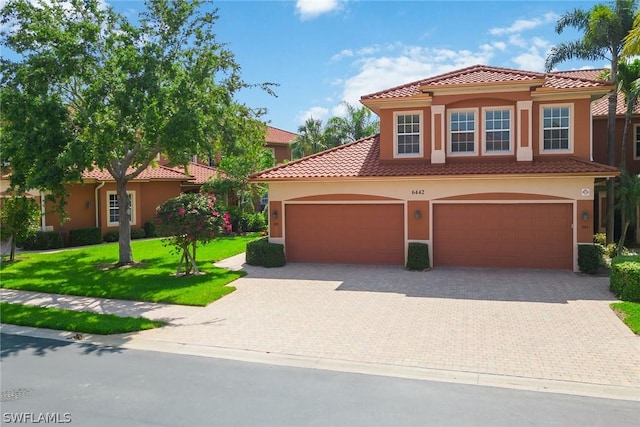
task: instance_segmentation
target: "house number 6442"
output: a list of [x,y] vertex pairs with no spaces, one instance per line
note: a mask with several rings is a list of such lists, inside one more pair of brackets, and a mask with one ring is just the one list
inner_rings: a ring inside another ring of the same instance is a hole
[[423,190],[412,190],[412,195],[424,195],[425,193],[425,191]]

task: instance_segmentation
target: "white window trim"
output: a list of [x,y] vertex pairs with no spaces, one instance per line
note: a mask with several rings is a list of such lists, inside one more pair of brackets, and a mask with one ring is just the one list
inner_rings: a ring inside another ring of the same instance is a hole
[[[575,112],[573,104],[541,104],[539,108],[539,154],[574,154],[574,148]],[[544,149],[544,108],[569,108],[569,149]]]
[[637,131],[640,126],[640,124],[634,124],[633,129],[632,139],[633,143],[633,159],[636,160],[640,160],[640,156],[636,155],[638,151],[639,140],[636,139],[637,133]]
[[[482,155],[490,156],[503,155],[512,155],[514,152],[514,145],[515,141],[514,136],[514,118],[515,110],[513,106],[496,106],[494,107],[484,107],[481,109],[482,127]],[[486,140],[486,135],[487,131],[486,126],[486,117],[485,113],[489,111],[502,111],[507,109],[510,113],[509,128],[509,150],[491,151],[487,151]]]
[[[475,107],[476,108],[469,108],[449,109],[447,113],[447,155],[453,157],[459,157],[478,156],[478,149],[479,141],[478,134],[480,130],[479,115],[479,108]],[[451,114],[455,112],[473,112],[474,118],[474,152],[452,152]]]
[[[114,226],[119,226],[119,222],[110,222],[110,208],[109,203],[111,195],[117,195],[117,191],[106,191],[106,212],[107,226],[111,227]],[[135,191],[127,191],[127,193],[131,198],[131,218],[130,225],[136,225],[136,196]]]
[[[424,119],[422,110],[415,110],[413,111],[394,111],[393,116],[393,134],[394,154],[394,158],[419,158],[423,157],[424,149]],[[419,153],[398,153],[398,138],[397,127],[398,125],[397,120],[398,116],[403,116],[406,115],[418,115],[420,123],[419,124]]]

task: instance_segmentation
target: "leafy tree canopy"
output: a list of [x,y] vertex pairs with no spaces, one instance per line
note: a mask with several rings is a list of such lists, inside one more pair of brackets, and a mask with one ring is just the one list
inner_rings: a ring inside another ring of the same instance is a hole
[[[0,62],[2,110],[2,160],[9,161],[13,169],[12,184],[17,189],[37,188],[52,191],[58,197],[64,196],[64,185],[79,179],[83,170],[95,167],[108,170],[116,181],[119,206],[127,205],[126,183],[142,172],[161,153],[176,164],[187,164],[193,155],[208,155],[241,138],[259,134],[264,126],[258,119],[262,113],[236,101],[233,96],[240,90],[254,86],[243,81],[233,53],[216,40],[214,29],[217,18],[217,10],[204,11],[200,0],[147,0],[145,11],[134,24],[98,0],[9,0],[0,12],[0,22],[5,30],[0,36],[0,44],[14,52],[18,60],[4,59]],[[123,214],[120,221],[120,264],[132,263],[129,218]],[[270,84],[259,84],[261,88],[271,92]]]
[[29,198],[25,196],[14,196],[4,200],[2,208],[0,211],[0,235],[3,241],[11,237],[11,243],[10,260],[14,261],[16,242],[18,240],[23,240],[35,233],[38,229],[41,213],[37,203],[33,198]]

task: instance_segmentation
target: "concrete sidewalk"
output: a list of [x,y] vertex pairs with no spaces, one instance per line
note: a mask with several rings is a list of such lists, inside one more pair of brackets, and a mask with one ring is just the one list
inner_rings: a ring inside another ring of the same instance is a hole
[[[0,294],[3,301],[24,303],[159,319],[169,322],[166,327],[137,333],[114,336],[85,336],[85,340],[109,345],[266,363],[425,379],[634,400],[640,401],[640,340],[616,316],[608,305],[615,300],[608,290],[608,279],[578,276],[570,272],[546,271],[470,269],[437,269],[423,273],[409,272],[399,267],[293,264],[277,269],[254,268],[243,264],[243,255],[219,264],[233,269],[244,268],[249,275],[232,283],[238,290],[204,308],[20,292],[2,289]],[[66,339],[73,334],[3,325],[2,332],[36,334]]]

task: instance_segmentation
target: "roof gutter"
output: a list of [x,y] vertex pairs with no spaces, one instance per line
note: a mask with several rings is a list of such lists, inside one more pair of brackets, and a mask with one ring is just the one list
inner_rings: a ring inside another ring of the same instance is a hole
[[98,194],[99,190],[107,183],[105,181],[101,181],[99,185],[95,188],[95,223],[97,228],[100,228],[99,223],[99,208],[98,210],[99,202],[99,198]]

